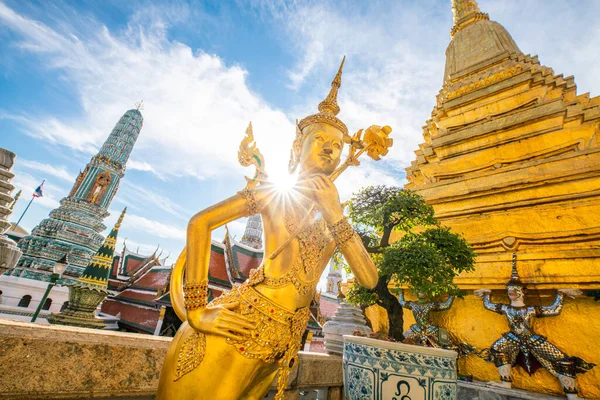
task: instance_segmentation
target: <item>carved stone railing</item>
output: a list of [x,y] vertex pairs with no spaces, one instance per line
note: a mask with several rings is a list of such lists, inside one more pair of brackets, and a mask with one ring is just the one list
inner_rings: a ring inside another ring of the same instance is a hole
[[[65,326],[43,325],[0,319],[0,399],[129,399],[133,400],[152,399],[156,391],[161,367],[171,338],[116,332],[102,331]],[[342,362],[340,357],[314,353],[300,353],[299,367],[291,374],[285,398],[294,399],[317,399],[322,399],[337,400],[342,398]]]

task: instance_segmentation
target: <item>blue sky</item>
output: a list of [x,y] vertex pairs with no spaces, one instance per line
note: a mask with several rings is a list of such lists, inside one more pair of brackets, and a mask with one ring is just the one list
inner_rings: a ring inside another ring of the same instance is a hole
[[[46,179],[44,198],[36,200],[21,224],[30,231],[68,193],[77,174],[99,148],[121,115],[138,101],[144,99],[144,125],[106,223],[110,229],[124,205],[129,208],[120,235],[131,248],[149,252],[159,245],[174,258],[184,243],[186,222],[194,213],[244,188],[243,174],[253,174],[237,165],[237,148],[249,120],[253,122],[255,136],[273,176],[285,171],[294,132],[293,121],[312,113],[325,94],[343,55],[347,57],[340,97],[341,116],[351,131],[374,124],[391,124],[396,144],[385,161],[365,164],[346,173],[338,182],[343,199],[365,184],[404,184],[404,171],[422,140],[421,129],[431,111],[441,84],[452,16],[449,0],[377,1],[201,1],[0,1],[0,145],[18,154],[13,183],[24,192],[11,219],[17,220],[38,183]],[[507,28],[523,52],[539,55],[541,63],[565,75],[575,75],[580,93],[600,94],[599,1],[519,0],[479,0],[481,9]],[[230,224],[230,230],[241,239],[244,220]],[[218,230],[214,238],[221,239],[224,231]]]

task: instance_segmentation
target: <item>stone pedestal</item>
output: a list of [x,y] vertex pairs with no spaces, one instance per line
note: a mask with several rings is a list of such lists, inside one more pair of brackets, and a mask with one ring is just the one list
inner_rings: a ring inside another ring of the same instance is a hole
[[54,324],[66,325],[97,329],[104,329],[106,325],[104,321],[96,317],[95,311],[99,304],[105,299],[109,292],[84,286],[82,285],[74,284],[69,286],[69,303],[66,309],[59,313],[54,313],[47,318],[49,323]]
[[0,275],[4,273],[5,271],[14,267],[18,261],[22,253],[18,248],[16,243],[3,234],[10,226],[8,218],[11,213],[10,207],[14,200],[11,194],[15,187],[9,181],[15,176],[11,171],[14,164],[15,154],[7,150],[0,148]]
[[326,322],[323,327],[326,351],[330,354],[336,354],[341,355],[343,352],[343,335],[352,335],[356,330],[363,334],[367,334],[373,331],[368,326],[365,318],[361,310],[352,306],[347,303],[342,301],[331,321]]

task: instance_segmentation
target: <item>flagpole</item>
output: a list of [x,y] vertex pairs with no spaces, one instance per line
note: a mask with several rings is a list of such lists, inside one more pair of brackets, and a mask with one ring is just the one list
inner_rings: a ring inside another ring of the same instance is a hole
[[[37,188],[34,192],[30,201],[23,212],[16,224],[15,227],[16,228],[19,224],[30,206],[35,198],[39,196],[36,195]],[[37,189],[40,189],[40,195],[39,197],[43,196],[42,195],[41,187],[42,187],[45,181],[45,178]]]
[[23,212],[21,216],[15,225],[15,229],[19,224],[26,212],[32,203],[33,201],[36,197],[34,196],[33,195],[30,201],[27,206]]

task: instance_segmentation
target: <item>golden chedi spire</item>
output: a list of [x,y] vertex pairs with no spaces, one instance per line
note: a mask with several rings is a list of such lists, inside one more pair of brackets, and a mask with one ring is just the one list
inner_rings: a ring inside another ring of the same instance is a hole
[[338,91],[341,86],[341,82],[342,72],[345,60],[345,55],[334,79],[331,84],[331,89],[328,95],[318,106],[319,113],[308,116],[301,120],[298,124],[299,129],[301,130],[314,123],[320,122],[329,124],[334,126],[341,130],[346,135],[348,134],[348,130],[345,124],[335,116],[340,113],[340,108],[337,102],[337,97]]
[[454,25],[451,31],[451,37],[459,30],[462,29],[468,25],[479,20],[489,20],[488,14],[481,12],[477,3],[475,0],[452,0],[452,9],[454,16]]
[[445,80],[451,80],[461,76],[470,71],[473,66],[483,67],[489,63],[493,63],[504,56],[521,53],[515,42],[505,28],[496,22],[489,20],[488,14],[481,12],[476,0],[452,0],[452,8],[454,16],[454,25],[451,31],[452,39],[446,51],[446,57]]

